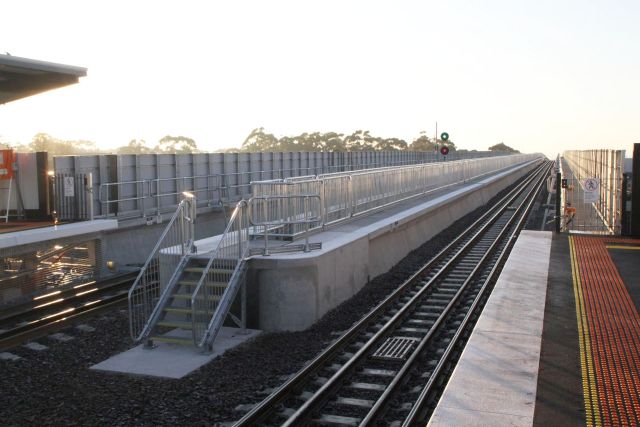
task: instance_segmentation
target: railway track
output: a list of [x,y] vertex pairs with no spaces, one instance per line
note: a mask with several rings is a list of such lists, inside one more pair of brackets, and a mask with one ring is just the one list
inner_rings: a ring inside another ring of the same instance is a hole
[[522,182],[369,313],[296,374],[239,420],[235,426],[258,425],[280,425],[287,426],[310,425],[424,425],[435,405],[453,365],[459,354],[515,240],[551,167],[551,162],[541,165]]
[[112,277],[99,281],[89,281],[64,290],[56,291],[35,298],[27,303],[0,311],[0,352],[7,350],[26,341],[40,337],[79,319],[80,317],[104,311],[126,302],[128,289],[136,278],[137,272],[133,272]]

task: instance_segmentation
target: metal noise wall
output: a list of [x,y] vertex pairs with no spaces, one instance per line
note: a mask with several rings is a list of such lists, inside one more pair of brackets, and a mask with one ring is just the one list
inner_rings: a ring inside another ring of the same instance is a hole
[[621,230],[623,207],[622,203],[623,199],[624,150],[573,150],[563,152],[564,165],[563,170],[563,205],[564,229],[569,230],[599,233],[620,234]]
[[[361,152],[282,152],[115,155],[75,156],[62,156],[53,158],[56,178],[55,203],[58,214],[73,219],[101,218],[114,217],[119,219],[140,218],[160,221],[162,215],[175,211],[177,205],[183,197],[183,192],[190,192],[196,196],[199,210],[215,209],[249,197],[251,193],[251,182],[392,166],[431,162],[443,160],[442,156],[433,152],[365,151]],[[64,195],[64,178],[72,177],[77,180],[90,175],[93,183],[90,188],[76,188],[85,194],[76,193],[72,196]],[[452,152],[446,160],[498,156],[504,153],[486,152],[471,152],[463,154]]]

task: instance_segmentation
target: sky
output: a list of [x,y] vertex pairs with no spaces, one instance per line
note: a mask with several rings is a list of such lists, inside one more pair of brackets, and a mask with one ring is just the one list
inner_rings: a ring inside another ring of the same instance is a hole
[[459,148],[484,150],[500,141],[523,152],[543,152],[550,158],[567,149],[625,149],[630,157],[633,143],[640,143],[640,2],[579,0],[377,1],[372,0],[270,1],[35,1],[4,2],[0,30],[0,53],[89,68],[81,83],[0,106],[0,142],[28,144],[38,131],[66,140],[92,140],[103,150],[125,145],[132,139],[144,139],[151,147],[165,135],[192,137],[203,151],[240,146],[252,129],[261,127],[277,136],[334,131],[349,134],[361,128],[381,137],[400,137],[410,142],[423,131],[431,136],[446,130]]

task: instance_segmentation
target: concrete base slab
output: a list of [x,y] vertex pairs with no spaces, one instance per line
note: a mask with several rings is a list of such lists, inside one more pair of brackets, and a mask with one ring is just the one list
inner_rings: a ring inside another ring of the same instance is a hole
[[[91,367],[94,370],[176,379],[182,378],[222,354],[227,350],[234,347],[259,335],[262,331],[248,329],[242,334],[238,328],[222,327],[214,343],[213,350],[210,354],[202,354],[198,348],[168,343],[158,343],[154,349],[145,349],[143,345],[137,346],[125,352],[112,357]],[[164,335],[168,337],[191,338],[191,331],[177,329]]]

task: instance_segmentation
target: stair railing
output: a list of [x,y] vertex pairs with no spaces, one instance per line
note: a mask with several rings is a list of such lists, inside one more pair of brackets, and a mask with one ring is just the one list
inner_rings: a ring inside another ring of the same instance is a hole
[[194,223],[196,215],[196,198],[185,192],[185,198],[181,201],[155,246],[138,275],[128,294],[130,333],[133,340],[138,343],[147,335],[154,315],[158,310],[158,302],[162,300],[162,292],[166,293],[170,288],[169,284],[179,266],[193,250],[195,233]]
[[207,265],[204,270],[192,295],[191,302],[192,307],[193,341],[195,345],[206,350],[210,350],[212,343],[221,327],[238,290],[243,285],[242,280],[244,276],[244,261],[249,248],[248,202],[243,200],[238,202],[230,218],[227,226],[215,250],[211,252]]

